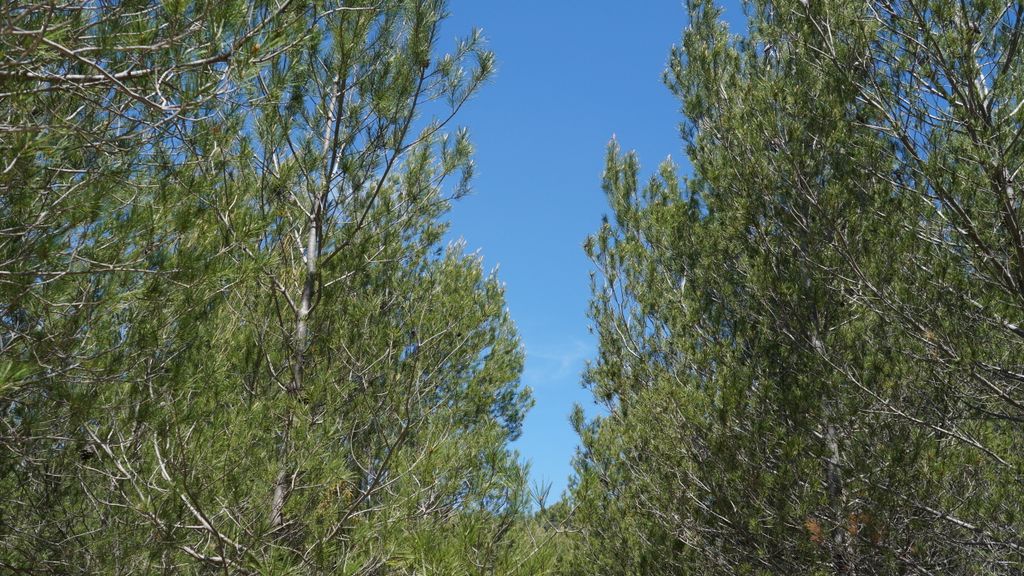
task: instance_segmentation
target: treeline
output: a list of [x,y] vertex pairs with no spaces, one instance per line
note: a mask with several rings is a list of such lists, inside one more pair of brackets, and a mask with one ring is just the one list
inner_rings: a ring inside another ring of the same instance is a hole
[[1019,574],[1024,568],[1024,246],[1020,189],[1024,148],[1024,5],[1015,0],[754,0],[745,4],[746,34],[730,33],[713,1],[690,0],[682,44],[673,50],[664,80],[682,103],[681,131],[693,172],[686,180],[670,162],[644,181],[637,156],[609,147],[604,187],[612,214],[584,245],[595,266],[591,315],[600,350],[583,378],[605,410],[599,418],[571,415],[581,440],[570,489],[556,505],[536,510],[520,458],[507,444],[518,436],[531,396],[519,383],[524,356],[498,280],[457,245],[443,245],[444,213],[470,184],[472,145],[453,119],[494,70],[494,58],[474,32],[444,54],[437,32],[447,12],[443,0],[18,1],[0,5],[0,569],[25,574],[781,574]]

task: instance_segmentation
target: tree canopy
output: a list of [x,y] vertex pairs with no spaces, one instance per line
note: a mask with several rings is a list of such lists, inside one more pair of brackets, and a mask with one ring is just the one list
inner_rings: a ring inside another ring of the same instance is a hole
[[730,32],[714,0],[688,0],[688,22],[663,78],[682,106],[680,131],[692,172],[667,161],[647,178],[636,155],[610,142],[602,184],[610,213],[583,246],[594,266],[590,315],[599,346],[582,379],[604,412],[570,415],[580,440],[569,491],[551,507],[529,487],[527,464],[512,447],[534,400],[520,381],[526,355],[497,275],[446,236],[448,210],[472,185],[473,147],[457,115],[494,73],[495,57],[475,30],[446,50],[438,35],[448,9],[444,0],[14,0],[0,8],[0,572],[17,574],[724,575],[1020,574],[1024,567],[1024,239],[1020,180],[1024,164],[1024,7],[1020,0],[749,0],[744,34]]
[[17,2],[4,5],[0,83],[4,101],[0,299],[4,329],[0,367],[0,491],[0,567],[24,573],[261,573],[390,574],[539,573],[538,535],[527,523],[526,470],[507,443],[518,435],[531,395],[518,383],[524,354],[504,304],[502,284],[460,246],[442,243],[448,203],[468,190],[472,149],[465,130],[451,128],[451,119],[493,71],[493,57],[473,31],[448,54],[436,48],[445,5],[437,0],[196,2]]
[[743,37],[730,34],[713,2],[689,1],[689,25],[664,77],[683,105],[683,135],[694,176],[681,182],[670,163],[642,184],[637,157],[610,146],[604,185],[612,216],[586,244],[597,269],[592,314],[601,349],[585,378],[609,414],[589,422],[576,416],[582,443],[573,493],[580,573],[677,574],[1013,574],[1021,570],[1021,400],[1021,258],[1019,178],[1024,153],[1020,112],[1024,85],[1020,40],[1024,8],[1016,2],[885,1],[881,2],[780,1],[747,3],[749,30]]

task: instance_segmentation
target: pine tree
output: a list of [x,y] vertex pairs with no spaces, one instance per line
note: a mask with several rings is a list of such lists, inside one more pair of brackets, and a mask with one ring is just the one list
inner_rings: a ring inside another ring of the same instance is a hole
[[604,185],[614,217],[586,245],[599,270],[592,311],[601,351],[586,378],[610,414],[589,423],[576,418],[582,441],[574,490],[580,573],[593,564],[615,573],[775,574],[1014,573],[1021,565],[1019,426],[1018,336],[1015,280],[1019,204],[1014,185],[1024,152],[1017,109],[1022,91],[1020,59],[1021,7],[1016,3],[874,2],[811,2],[752,2],[747,37],[731,37],[711,2],[691,2],[682,47],[675,50],[665,79],[684,104],[683,132],[695,176],[680,184],[670,163],[643,188],[636,156],[610,151]]
[[466,131],[450,129],[451,119],[493,71],[493,57],[476,32],[442,55],[437,31],[447,12],[440,1],[292,2],[81,3],[59,13],[26,4],[5,9],[23,35],[3,33],[11,54],[1,72],[14,163],[4,177],[4,320],[12,329],[3,342],[1,487],[9,496],[0,508],[0,567],[35,572],[127,573],[164,572],[403,574],[542,573],[550,555],[527,520],[526,471],[507,443],[518,435],[531,399],[519,383],[523,354],[497,278],[483,272],[480,260],[443,241],[448,203],[468,191],[472,151]]

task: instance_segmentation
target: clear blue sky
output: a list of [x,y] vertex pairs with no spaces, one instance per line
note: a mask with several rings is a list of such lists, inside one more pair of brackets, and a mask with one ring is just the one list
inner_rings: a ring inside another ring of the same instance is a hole
[[[451,237],[465,239],[468,251],[481,251],[488,269],[499,265],[499,276],[507,285],[507,302],[528,352],[523,383],[533,389],[536,405],[525,421],[523,437],[514,445],[530,463],[533,482],[551,484],[551,502],[566,488],[577,438],[567,419],[574,403],[579,402],[592,414],[597,409],[579,377],[586,360],[595,358],[596,342],[588,330],[589,262],[581,249],[585,237],[596,229],[607,206],[600,187],[606,144],[614,133],[624,149],[636,149],[648,172],[670,154],[686,170],[678,130],[679,104],[660,80],[671,46],[678,43],[687,18],[681,0],[641,0],[633,2],[554,0],[450,0],[445,37],[463,36],[474,27],[481,28],[498,60],[497,75],[461,113],[457,123],[468,127],[476,149],[476,175],[471,196],[458,202],[451,213]],[[740,18],[739,8],[730,5],[729,18]]]

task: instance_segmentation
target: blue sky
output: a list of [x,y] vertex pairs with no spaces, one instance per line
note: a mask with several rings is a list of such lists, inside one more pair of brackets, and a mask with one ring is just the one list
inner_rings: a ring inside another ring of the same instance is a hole
[[[648,172],[669,155],[686,169],[678,132],[679,104],[660,80],[672,45],[678,43],[687,18],[681,0],[644,0],[632,2],[553,0],[496,1],[492,0],[451,0],[444,36],[465,36],[473,27],[481,28],[498,60],[497,75],[460,114],[458,124],[468,127],[477,151],[473,194],[457,203],[451,213],[451,238],[464,238],[467,250],[481,252],[488,269],[498,265],[512,316],[518,326],[528,355],[522,382],[532,388],[536,403],[515,446],[530,463],[533,483],[551,484],[551,500],[557,499],[567,484],[577,439],[567,419],[574,403],[580,403],[592,415],[596,409],[588,391],[581,387],[580,376],[585,361],[595,357],[597,343],[588,330],[589,264],[581,243],[599,224],[607,205],[600,187],[606,145],[614,133],[624,149],[636,149]],[[729,17],[738,17],[739,9],[731,6]]]

